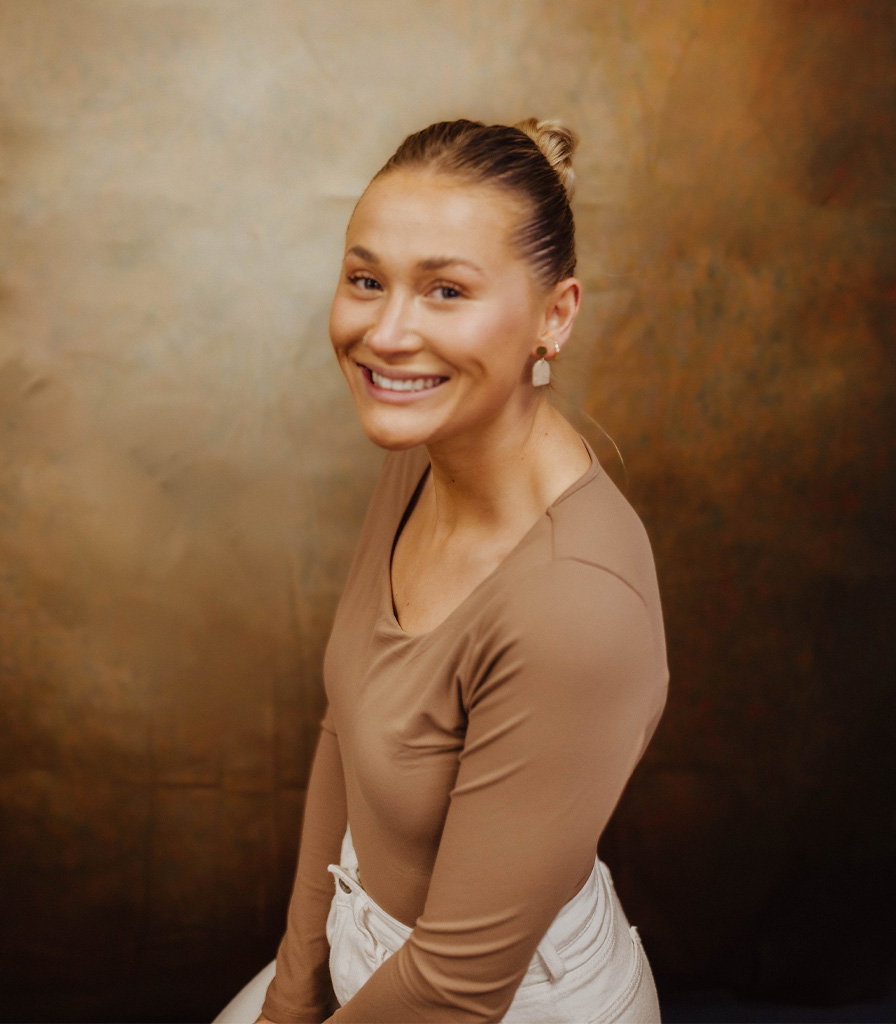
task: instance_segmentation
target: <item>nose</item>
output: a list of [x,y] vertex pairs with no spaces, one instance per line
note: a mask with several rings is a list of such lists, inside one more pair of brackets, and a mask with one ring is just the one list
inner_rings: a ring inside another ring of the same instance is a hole
[[384,297],[383,301],[377,304],[377,313],[374,321],[365,334],[364,340],[368,348],[375,354],[383,358],[416,351],[419,347],[420,342],[414,315],[413,298],[394,292]]

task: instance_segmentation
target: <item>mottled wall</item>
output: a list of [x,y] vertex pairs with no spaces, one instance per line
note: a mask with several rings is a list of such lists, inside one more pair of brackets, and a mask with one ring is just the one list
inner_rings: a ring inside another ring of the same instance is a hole
[[0,971],[5,1019],[185,1019],[205,1016],[273,952],[284,914],[311,746],[321,706],[320,654],[379,456],[360,434],[326,342],[326,315],[345,222],[362,185],[407,131],[441,117],[563,116],[581,130],[577,208],[586,303],[560,390],[599,421],[623,450],[627,476],[606,441],[599,450],[646,520],[655,544],[667,617],[673,690],[667,717],[605,840],[605,851],[666,986],[701,979],[829,999],[872,990],[880,973],[872,946],[893,839],[894,311],[896,304],[896,9],[891,3],[766,0],[442,1],[0,0],[0,870]]

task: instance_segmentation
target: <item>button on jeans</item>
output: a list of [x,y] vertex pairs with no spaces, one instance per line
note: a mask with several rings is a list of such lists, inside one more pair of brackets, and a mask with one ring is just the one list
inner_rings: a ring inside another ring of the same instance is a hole
[[[596,858],[593,871],[582,889],[561,909],[542,940],[503,1020],[509,1024],[609,1024],[615,1022],[658,1024],[660,1017],[655,984],[636,930],[628,925],[606,865]],[[337,1000],[344,1005],[388,957],[395,953],[411,934],[411,929],[382,910],[360,886],[356,853],[348,830],[343,843],[339,865],[329,865],[336,887],[327,923],[331,976]]]

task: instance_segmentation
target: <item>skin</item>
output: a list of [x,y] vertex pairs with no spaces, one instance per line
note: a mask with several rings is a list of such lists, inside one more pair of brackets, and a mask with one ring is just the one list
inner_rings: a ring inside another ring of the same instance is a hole
[[[582,287],[574,277],[544,289],[512,242],[523,212],[519,200],[503,191],[425,170],[400,169],[374,181],[358,203],[347,230],[345,257],[330,316],[331,340],[369,438],[387,450],[427,445],[432,470],[396,545],[391,572],[396,616],[407,633],[424,633],[437,625],[500,563],[556,498],[590,467],[590,458],[576,432],[531,383],[531,368],[540,345],[552,355],[566,344],[579,308]],[[412,391],[383,387],[389,380],[398,382],[433,385]]]

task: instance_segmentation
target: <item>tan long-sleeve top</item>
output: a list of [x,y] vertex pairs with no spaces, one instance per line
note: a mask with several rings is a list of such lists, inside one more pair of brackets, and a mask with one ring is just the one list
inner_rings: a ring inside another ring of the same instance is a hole
[[668,680],[662,619],[652,553],[642,523],[594,458],[590,470],[559,497],[494,572],[434,630],[414,637],[403,633],[391,606],[390,559],[397,534],[429,468],[425,449],[389,454],[372,500],[328,645],[324,667],[328,706],[309,786],[295,890],[264,1013],[274,1021],[321,1021],[330,995],[324,927],[334,886],[326,864],[337,862],[347,818],[358,857],[361,883],[373,899],[392,916],[414,928],[410,938],[331,1019],[335,1021],[496,1021],[502,1018],[544,933],[561,907],[579,890],[592,869],[598,839],[659,718]]

